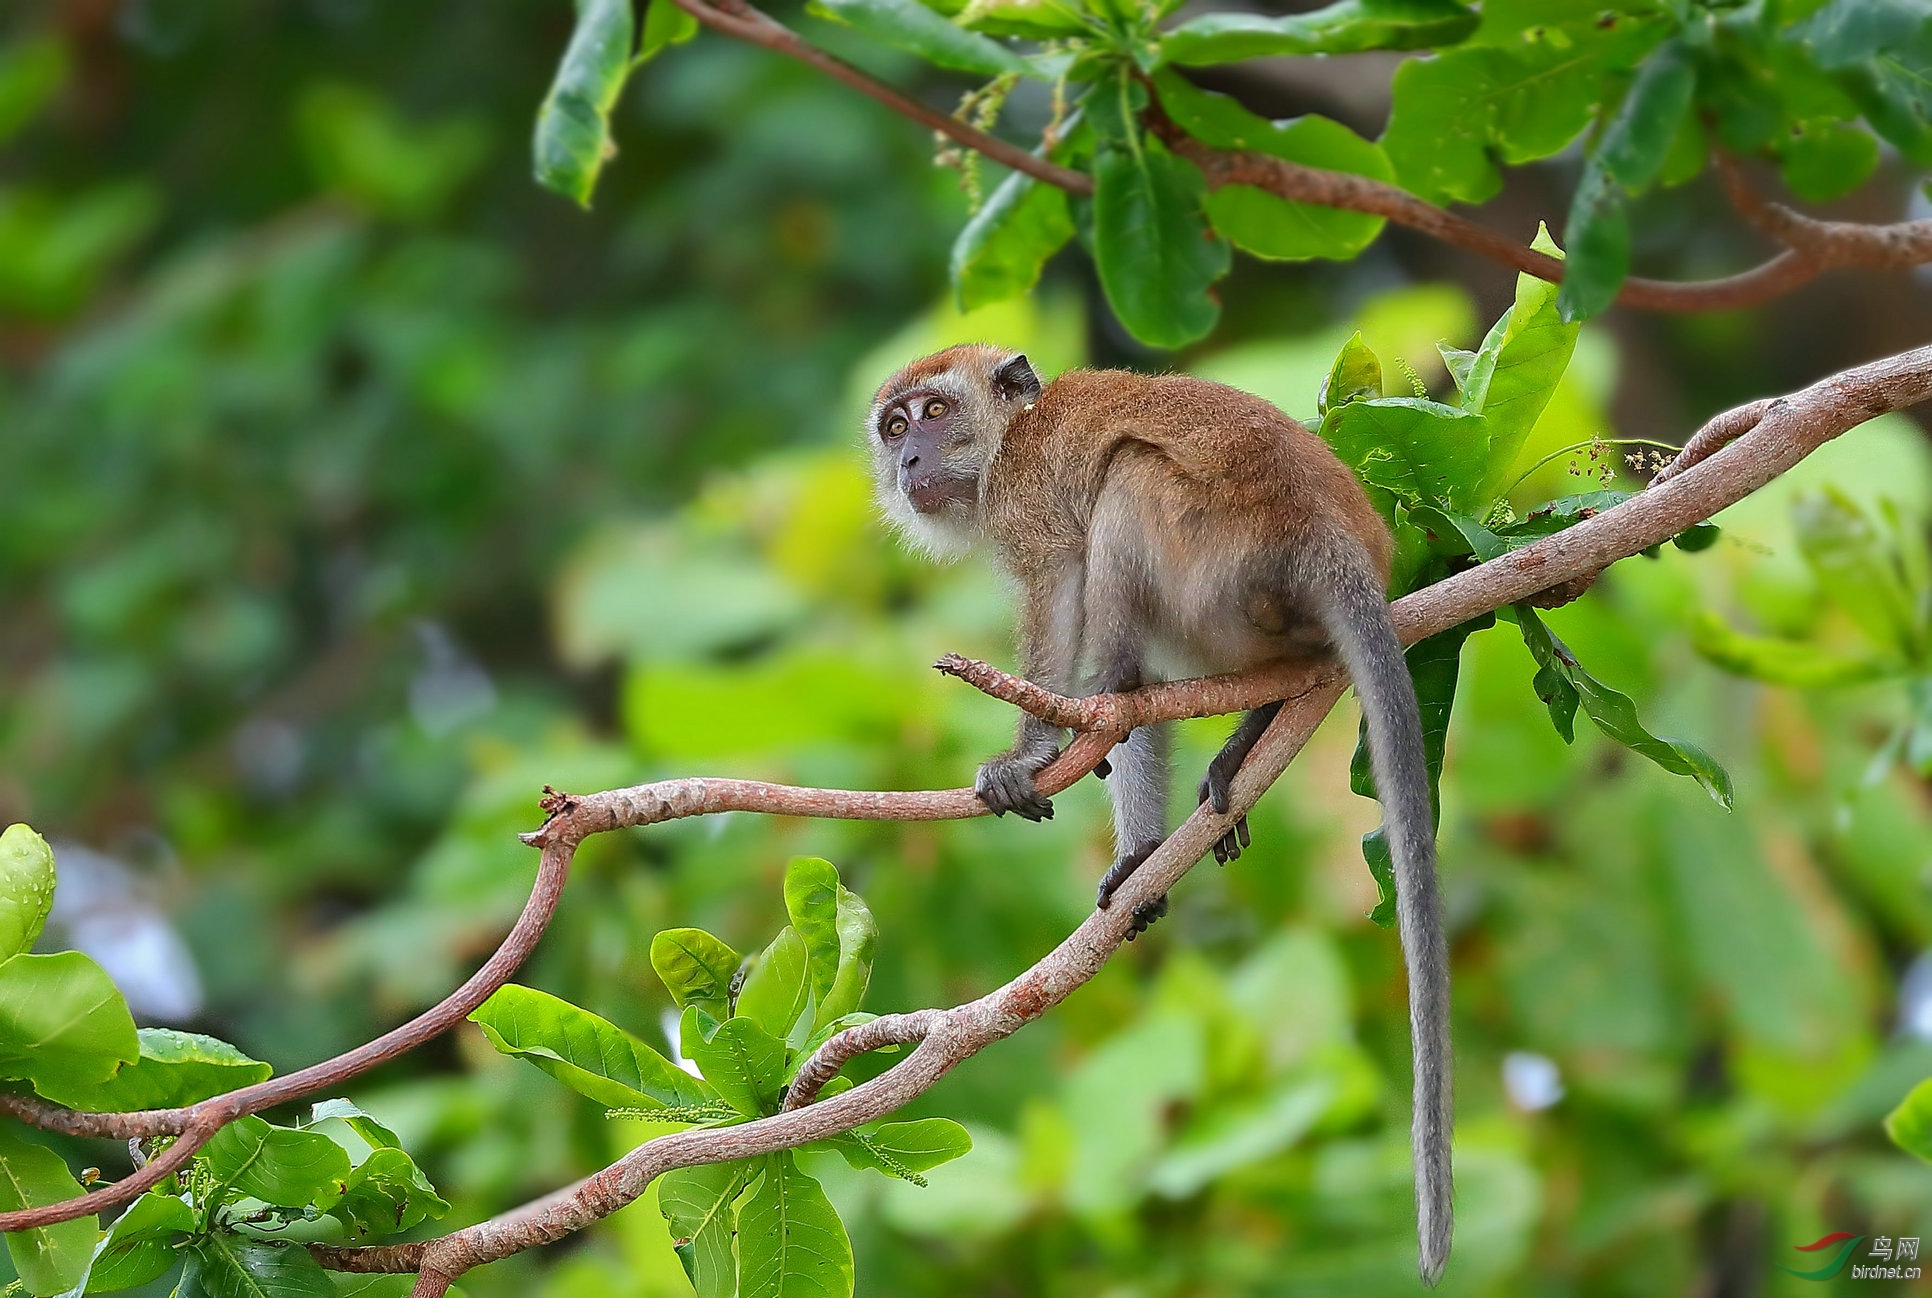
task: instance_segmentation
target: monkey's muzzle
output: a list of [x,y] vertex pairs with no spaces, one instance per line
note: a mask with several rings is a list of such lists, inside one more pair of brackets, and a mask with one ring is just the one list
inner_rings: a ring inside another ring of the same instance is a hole
[[949,504],[971,504],[977,496],[977,480],[974,476],[941,470],[933,473],[902,474],[901,489],[906,498],[918,513],[928,515],[939,512]]

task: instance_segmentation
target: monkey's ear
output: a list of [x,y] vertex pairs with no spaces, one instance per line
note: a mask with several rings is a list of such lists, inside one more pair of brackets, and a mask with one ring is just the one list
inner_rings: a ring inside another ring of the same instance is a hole
[[1024,354],[1016,354],[996,368],[992,376],[992,385],[994,393],[1003,399],[1033,401],[1042,394],[1042,385]]

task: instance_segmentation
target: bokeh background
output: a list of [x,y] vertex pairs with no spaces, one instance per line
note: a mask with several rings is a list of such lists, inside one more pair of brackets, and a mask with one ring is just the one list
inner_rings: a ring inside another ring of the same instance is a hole
[[[285,1070],[346,1048],[442,996],[496,940],[528,889],[536,793],[709,772],[851,787],[954,787],[1007,739],[1009,712],[924,666],[947,649],[1011,663],[1004,593],[982,564],[938,568],[902,553],[871,519],[855,430],[869,384],[914,353],[980,336],[1026,347],[1044,372],[1084,362],[1186,369],[1246,386],[1305,416],[1333,351],[1352,329],[1438,386],[1437,338],[1469,346],[1511,298],[1509,275],[1396,230],[1352,265],[1237,266],[1217,335],[1180,357],[1139,352],[1109,319],[1076,252],[1056,261],[1036,295],[962,320],[947,305],[945,259],[968,202],[922,132],[804,68],[708,35],[651,65],[617,114],[620,153],[587,214],[530,182],[529,127],[572,20],[565,0],[385,5],[369,0],[17,0],[0,15],[0,823],[27,819],[56,841],[62,876],[51,943],[88,949],[116,975],[142,1020],[212,1031]],[[1932,786],[1901,767],[1865,778],[1907,702],[1898,682],[1811,693],[1758,687],[1698,659],[1687,629],[1706,610],[1744,627],[1857,643],[1794,549],[1789,505],[1803,487],[1895,501],[1918,548],[1932,507],[1932,447],[1896,417],[1857,431],[1733,514],[1717,548],[1628,561],[1551,624],[1658,729],[1713,750],[1737,779],[1734,813],[1581,727],[1566,747],[1528,686],[1534,666],[1509,626],[1472,642],[1449,746],[1442,851],[1455,957],[1460,1229],[1446,1294],[1816,1293],[1771,1265],[1828,1230],[1932,1237],[1932,1169],[1889,1146],[1878,1120],[1932,1064]],[[1346,790],[1354,714],[1346,704],[1255,815],[1252,853],[1182,884],[1171,916],[1053,1015],[959,1069],[917,1107],[968,1122],[977,1148],[922,1189],[817,1165],[854,1234],[862,1295],[1267,1295],[1412,1293],[1406,1015],[1397,943],[1363,918],[1375,896],[1356,843],[1376,812]],[[669,1003],[645,956],[659,928],[702,924],[749,950],[779,925],[784,860],[825,854],[869,902],[884,930],[870,1009],[906,1009],[974,997],[1028,965],[1083,915],[1109,851],[1102,790],[1085,781],[1050,824],[837,825],[726,816],[586,844],[557,922],[524,977],[658,1042]],[[1710,412],[1924,340],[1932,299],[1922,279],[1839,274],[1760,312],[1679,319],[1618,313],[1590,327],[1533,451],[1606,434],[1679,439]],[[463,1030],[365,1080],[355,1097],[399,1130],[467,1222],[605,1163],[643,1135]],[[650,1199],[578,1239],[468,1276],[470,1294],[668,1296],[690,1292]],[[1683,277],[1735,270],[1761,252],[1703,182],[1643,201],[1639,269]],[[1376,133],[1390,61],[1372,55],[1246,68],[1226,85],[1272,116],[1319,110]],[[1484,219],[1523,237],[1566,206],[1574,159],[1522,171]],[[1919,199],[1895,159],[1840,214],[1894,220]],[[1603,464],[1561,456],[1523,488],[1540,500]],[[1181,792],[1226,725],[1186,727]],[[77,1160],[124,1167],[113,1146],[68,1146]],[[948,107],[965,86],[931,79],[919,92]]]

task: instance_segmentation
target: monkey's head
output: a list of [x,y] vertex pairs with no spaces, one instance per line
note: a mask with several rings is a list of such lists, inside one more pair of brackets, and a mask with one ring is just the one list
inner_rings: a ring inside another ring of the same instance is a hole
[[874,399],[865,430],[874,461],[876,497],[884,513],[916,544],[941,558],[959,555],[978,537],[985,480],[1012,420],[1041,396],[1042,386],[1023,354],[982,344],[959,345],[909,364],[884,382]]

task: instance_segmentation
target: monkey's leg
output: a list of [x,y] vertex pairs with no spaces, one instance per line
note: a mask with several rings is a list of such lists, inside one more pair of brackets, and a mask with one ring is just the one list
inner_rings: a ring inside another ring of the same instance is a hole
[[[1084,573],[1077,557],[1064,560],[1053,574],[1029,581],[1021,611],[1022,660],[1025,678],[1056,692],[1068,693],[1075,677],[1080,645]],[[975,793],[996,816],[1012,812],[1034,822],[1053,818],[1052,802],[1038,791],[1035,776],[1057,756],[1062,730],[1023,713],[1013,748],[983,763],[975,776]]]
[[[1158,848],[1165,837],[1169,779],[1169,726],[1156,725],[1137,728],[1114,751],[1114,769],[1107,783],[1114,807],[1116,859],[1098,885],[1097,905],[1107,907],[1118,887]],[[1136,909],[1130,939],[1167,912],[1167,898],[1163,896]]]
[[[1198,794],[1199,801],[1210,805],[1216,814],[1225,815],[1230,809],[1231,780],[1283,704],[1274,702],[1251,710],[1246,714],[1210,764],[1200,784]],[[1250,841],[1247,820],[1244,814],[1214,846],[1213,851],[1217,862],[1223,864],[1238,857]]]

